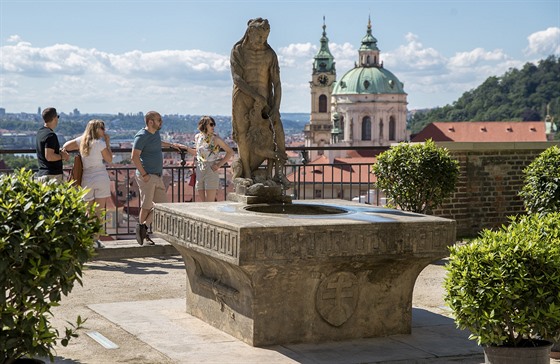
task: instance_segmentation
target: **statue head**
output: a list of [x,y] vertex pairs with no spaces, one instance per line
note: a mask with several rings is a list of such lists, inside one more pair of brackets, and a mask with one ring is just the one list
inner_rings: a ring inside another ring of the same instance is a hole
[[263,45],[268,46],[267,39],[270,32],[270,27],[269,23],[267,19],[259,18],[250,19],[247,24],[247,29],[244,36],[240,42],[246,42],[252,45],[258,46]]

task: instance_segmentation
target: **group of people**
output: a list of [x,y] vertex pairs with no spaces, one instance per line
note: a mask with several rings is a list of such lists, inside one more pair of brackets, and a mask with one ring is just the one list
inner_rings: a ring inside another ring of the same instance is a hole
[[[182,144],[162,140],[159,132],[164,122],[159,112],[151,111],[145,115],[145,127],[136,133],[133,143],[131,158],[136,168],[135,177],[139,188],[141,209],[135,233],[138,244],[154,244],[148,233],[148,226],[152,223],[154,203],[167,202],[167,196],[162,178],[163,168],[162,148],[171,148],[184,151],[196,157],[196,188],[200,201],[214,201],[219,184],[218,170],[232,158],[234,153],[231,147],[214,132],[216,122],[211,116],[203,116],[198,123],[199,132],[195,137],[195,149]],[[104,163],[112,163],[112,153],[110,145],[110,137],[106,133],[104,120],[96,119],[89,121],[83,134],[77,138],[67,141],[61,148],[55,131],[60,117],[54,107],[45,108],[42,114],[44,125],[37,133],[36,149],[39,169],[37,173],[38,180],[45,182],[49,180],[63,181],[63,161],[69,161],[71,151],[79,151],[83,164],[82,187],[89,189],[83,200],[96,204],[96,212],[99,217],[106,208],[107,200],[110,196],[110,180]],[[99,238],[95,237],[97,248],[104,247]],[[225,155],[221,157],[219,151],[225,150]]]
[[[248,21],[246,31],[242,39],[233,46],[230,59],[233,82],[232,115],[233,139],[238,143],[239,157],[234,169],[234,176],[251,181],[252,176],[264,160],[267,160],[267,178],[272,178],[272,165],[275,169],[274,178],[285,187],[289,184],[282,172],[287,156],[285,150],[285,136],[280,118],[281,84],[277,55],[267,42],[271,27],[267,19],[257,18]],[[136,169],[136,180],[140,189],[141,208],[136,233],[136,239],[140,245],[153,243],[148,234],[148,225],[152,222],[153,203],[166,202],[165,186],[162,179],[163,165],[162,147],[186,151],[196,157],[196,188],[200,201],[214,201],[219,183],[218,170],[233,157],[233,151],[214,131],[216,124],[213,118],[206,116],[202,117],[198,124],[199,133],[195,136],[195,148],[176,143],[161,140],[159,132],[163,123],[161,115],[153,110],[145,114],[145,127],[135,134],[131,157]],[[54,130],[58,124],[59,116],[55,108],[48,108],[43,111],[44,126],[37,132],[38,178],[63,180],[63,162],[69,159],[69,151],[79,150],[83,160],[83,187],[90,189],[84,199],[96,203],[98,215],[105,208],[107,199],[110,195],[109,180],[103,161],[111,162],[110,138],[105,132],[105,123],[101,120],[93,120],[89,122],[82,136],[67,142],[61,149]],[[225,156],[220,157],[219,150],[225,150]]]

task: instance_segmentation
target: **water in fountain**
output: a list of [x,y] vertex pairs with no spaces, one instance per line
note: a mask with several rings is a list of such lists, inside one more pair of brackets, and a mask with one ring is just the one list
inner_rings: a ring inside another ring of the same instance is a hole
[[283,168],[279,168],[280,162],[280,157],[278,154],[278,146],[276,136],[276,132],[273,123],[272,118],[268,117],[268,115],[267,115],[272,131],[272,135],[276,159],[275,174],[276,172],[280,175],[276,177],[278,178],[282,186],[281,190],[282,210],[285,211],[285,203],[286,191],[285,187],[287,187],[282,184],[283,178]]

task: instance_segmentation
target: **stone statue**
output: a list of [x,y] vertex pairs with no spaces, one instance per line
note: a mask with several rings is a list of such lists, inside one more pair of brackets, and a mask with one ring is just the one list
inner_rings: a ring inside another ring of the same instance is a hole
[[[233,82],[232,109],[232,119],[233,139],[238,144],[239,161],[234,162],[234,179],[248,186],[256,182],[273,181],[280,183],[286,189],[290,185],[284,175],[283,170],[287,157],[285,150],[285,137],[280,115],[281,88],[280,73],[277,55],[267,42],[270,29],[268,20],[260,18],[248,20],[247,29],[243,38],[233,46],[230,59]],[[259,166],[266,160],[267,162],[266,176],[262,176]]]

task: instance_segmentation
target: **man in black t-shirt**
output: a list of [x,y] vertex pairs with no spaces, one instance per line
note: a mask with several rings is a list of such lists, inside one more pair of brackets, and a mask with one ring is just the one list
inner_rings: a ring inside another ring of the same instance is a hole
[[55,108],[49,107],[44,110],[42,114],[44,124],[42,128],[38,130],[36,138],[36,148],[39,170],[37,174],[38,179],[42,181],[46,181],[50,179],[54,179],[59,181],[63,181],[63,161],[69,160],[69,153],[61,149],[57,136],[54,132],[59,120],[59,116]]

